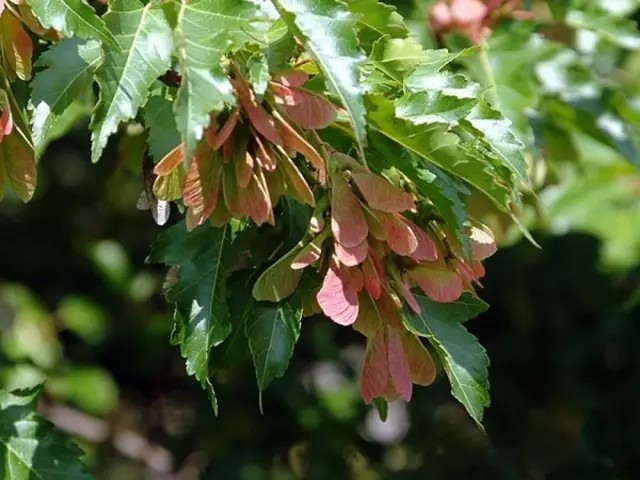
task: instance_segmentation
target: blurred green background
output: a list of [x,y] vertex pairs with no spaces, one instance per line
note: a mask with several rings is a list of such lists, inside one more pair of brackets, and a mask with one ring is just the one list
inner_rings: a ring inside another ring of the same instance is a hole
[[[442,371],[434,387],[417,389],[411,404],[392,403],[386,424],[360,400],[357,377],[364,344],[359,336],[320,317],[306,320],[288,374],[267,389],[260,414],[254,370],[248,357],[216,377],[221,414],[216,418],[197,383],[187,376],[178,350],[168,345],[173,313],[160,294],[164,271],[144,263],[150,244],[159,231],[148,213],[134,209],[142,185],[134,152],[143,136],[128,136],[97,165],[90,165],[87,126],[81,123],[70,134],[52,144],[39,165],[40,185],[35,199],[26,206],[10,198],[0,203],[0,388],[13,389],[47,380],[42,408],[49,418],[79,439],[91,470],[100,480],[175,479],[465,479],[640,479],[640,417],[637,406],[640,390],[640,178],[635,167],[606,148],[577,137],[576,163],[558,170],[563,176],[540,195],[545,208],[544,218],[531,220],[541,249],[515,239],[486,264],[488,274],[481,295],[492,309],[468,325],[489,353],[492,403],[485,416],[486,432],[479,431],[452,397]],[[413,16],[413,3],[408,1],[402,7]]]

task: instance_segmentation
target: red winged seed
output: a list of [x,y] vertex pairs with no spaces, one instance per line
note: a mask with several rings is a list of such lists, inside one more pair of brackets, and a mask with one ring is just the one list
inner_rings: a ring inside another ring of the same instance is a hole
[[456,273],[446,269],[433,268],[422,266],[418,266],[408,272],[410,278],[415,281],[427,296],[434,301],[444,303],[450,303],[456,301],[462,294],[464,290],[464,285],[462,280]]
[[415,260],[419,262],[425,261],[430,262],[436,261],[438,258],[437,246],[429,234],[412,222],[405,220],[417,238],[418,246],[411,256]]
[[388,329],[387,338],[387,346],[389,370],[395,389],[406,402],[411,401],[413,383],[412,383],[409,365],[399,334],[393,329]]
[[334,244],[335,252],[336,256],[340,262],[342,264],[349,267],[353,267],[362,263],[366,258],[368,253],[369,247],[367,240],[365,239],[362,243],[354,247],[346,247],[336,241]]
[[360,388],[363,399],[368,405],[376,398],[384,396],[385,391],[389,382],[389,369],[387,348],[383,333],[379,330],[375,336],[367,340],[367,346],[360,381]]
[[369,172],[352,172],[351,175],[358,188],[371,208],[390,213],[415,209],[415,203],[412,195],[399,188],[386,179]]
[[161,176],[168,175],[176,169],[183,162],[184,158],[184,144],[179,144],[164,157],[154,168],[154,175]]
[[[210,145],[213,150],[216,150],[222,146],[230,137],[240,117],[240,113],[238,107],[231,112],[231,113],[220,130],[215,137],[215,141]],[[206,141],[209,141],[208,137]]]
[[414,232],[406,222],[402,216],[396,213],[379,213],[377,218],[380,218],[387,233],[387,242],[392,251],[403,256],[410,256],[417,250],[419,243],[417,238]]
[[355,289],[349,287],[347,283],[340,277],[335,266],[331,266],[328,270],[326,274],[321,288],[317,295],[318,302],[324,314],[335,322],[341,325],[352,325],[357,319],[359,310],[358,293]]
[[359,245],[367,238],[368,232],[368,227],[358,199],[349,186],[342,174],[339,172],[332,177],[332,191],[331,206],[332,210],[331,217],[331,226],[334,236],[339,243],[346,247],[355,247]]

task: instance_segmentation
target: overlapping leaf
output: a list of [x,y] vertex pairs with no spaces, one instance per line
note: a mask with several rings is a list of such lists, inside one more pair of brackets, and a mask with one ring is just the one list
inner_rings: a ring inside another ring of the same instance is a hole
[[111,48],[118,49],[118,42],[112,33],[89,5],[83,0],[29,0],[33,11],[42,25],[46,28],[53,28],[62,32],[67,36],[77,36],[88,39],[93,38],[100,40],[105,44],[109,44]]
[[258,19],[258,9],[254,4],[246,0],[197,0],[189,2],[182,2],[175,31],[177,55],[181,65],[182,80],[175,107],[176,122],[186,148],[186,158],[190,158],[210,121],[210,112],[221,111],[225,106],[235,102],[231,85],[221,66],[222,57],[230,47],[236,47],[251,39],[249,35],[251,21]]
[[383,35],[387,35],[391,38],[405,38],[410,35],[402,17],[397,11],[395,7],[388,5],[377,0],[348,0],[347,3],[350,11],[358,16],[358,37],[360,42],[360,46],[367,51],[370,51],[374,43]]
[[365,58],[358,46],[358,41],[354,29],[358,20],[338,0],[272,0],[287,22],[292,30],[302,36],[306,47],[316,60],[324,74],[331,89],[340,99],[344,107],[348,111],[356,140],[361,148],[366,144],[365,109],[363,102],[364,90],[359,78],[359,68],[364,64]]
[[101,59],[100,43],[94,40],[87,41],[71,38],[54,45],[40,56],[35,67],[46,67],[36,75],[31,85],[32,91],[31,99],[34,108],[33,119],[33,135],[36,148],[41,149],[46,140],[48,132],[66,110],[77,100],[86,94],[93,81],[93,75]]
[[0,457],[2,461],[0,465],[0,478],[11,480],[30,480],[35,479],[58,480],[90,480],[94,478],[89,474],[80,460],[83,453],[77,445],[66,435],[55,429],[52,424],[36,413],[40,388],[12,392],[0,391]]
[[163,159],[166,155],[180,143],[180,135],[177,129],[173,113],[173,106],[171,99],[159,93],[150,96],[143,110],[143,116],[148,127],[149,131],[148,143],[151,156],[156,163]]
[[188,232],[183,222],[161,234],[152,247],[149,261],[177,267],[177,280],[167,291],[167,300],[176,303],[174,341],[180,345],[182,355],[186,360],[188,373],[195,376],[209,394],[215,410],[217,406],[214,391],[209,376],[209,362],[211,349],[222,342],[230,333],[229,313],[225,295],[225,284],[232,259],[230,248],[230,227],[216,228],[204,225],[192,232]]
[[105,48],[103,63],[97,71],[96,77],[100,86],[100,99],[94,111],[91,125],[92,133],[92,161],[98,161],[110,135],[116,131],[119,124],[134,117],[147,98],[149,88],[156,78],[166,72],[170,65],[172,50],[171,31],[161,6],[151,3],[144,5],[139,0],[115,0],[110,3],[110,10],[104,17],[109,29],[121,43],[121,49]]
[[482,153],[462,144],[459,138],[455,135],[446,131],[446,127],[434,126],[426,128],[422,126],[417,127],[408,122],[396,117],[393,103],[380,95],[367,96],[368,110],[368,118],[372,126],[381,134],[387,137],[416,155],[463,180],[487,195],[499,208],[506,212],[510,212],[515,190],[512,184],[510,175],[501,176],[501,172],[495,169],[487,159],[482,157]]

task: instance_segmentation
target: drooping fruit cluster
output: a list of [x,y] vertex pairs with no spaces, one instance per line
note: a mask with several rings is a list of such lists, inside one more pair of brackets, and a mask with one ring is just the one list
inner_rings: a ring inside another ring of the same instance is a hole
[[428,385],[434,380],[435,370],[431,356],[416,336],[406,330],[402,322],[401,311],[405,302],[415,313],[420,313],[420,307],[412,291],[416,286],[433,301],[446,303],[458,300],[465,289],[473,291],[473,285],[485,274],[480,261],[495,252],[495,241],[487,231],[473,227],[469,236],[473,251],[471,260],[465,260],[459,247],[454,247],[435,225],[428,227],[429,233],[414,222],[418,217],[418,210],[413,195],[403,190],[384,177],[372,173],[352,159],[341,154],[331,157],[329,222],[323,222],[320,217],[314,217],[309,229],[316,235],[291,262],[291,268],[300,269],[313,265],[327,270],[316,298],[321,311],[339,325],[351,325],[367,337],[367,349],[361,379],[361,389],[364,400],[368,403],[379,397],[390,400],[400,397],[408,401],[411,397],[413,384]]
[[405,303],[416,313],[421,311],[413,291],[416,287],[434,302],[455,302],[467,290],[472,290],[484,273],[481,261],[496,251],[492,234],[483,228],[469,227],[471,257],[467,258],[460,243],[433,221],[424,221],[423,209],[430,201],[402,188],[388,178],[372,171],[348,155],[335,151],[313,133],[336,122],[338,109],[325,98],[304,88],[310,76],[299,69],[274,75],[261,102],[241,72],[234,65],[230,79],[240,104],[235,109],[213,117],[202,144],[184,171],[184,147],[178,146],[156,165],[154,172],[157,176],[153,189],[158,198],[169,201],[181,198],[187,208],[186,223],[190,230],[208,220],[215,225],[224,224],[232,218],[248,217],[257,225],[274,224],[274,209],[284,194],[314,208],[306,236],[294,249],[266,270],[253,286],[253,297],[259,301],[281,302],[298,290],[304,269],[312,267],[323,277],[322,285],[316,292],[304,292],[306,315],[322,312],[339,325],[352,327],[367,337],[367,349],[361,377],[363,399],[368,403],[379,397],[391,400],[400,397],[409,401],[413,384],[428,385],[434,380],[435,367],[431,356],[419,338],[404,327],[400,313]]
[[209,219],[216,225],[225,224],[231,217],[249,217],[258,225],[265,223],[274,224],[273,209],[281,196],[287,194],[305,204],[315,206],[313,193],[300,169],[293,160],[299,152],[308,162],[310,176],[322,185],[326,179],[326,166],[323,158],[294,125],[310,130],[322,128],[332,123],[337,117],[337,108],[324,98],[303,88],[309,76],[303,71],[284,72],[273,76],[267,94],[272,100],[269,110],[259,101],[245,78],[236,68],[231,80],[240,103],[238,107],[224,115],[212,117],[211,126],[205,131],[205,141],[191,160],[188,171],[183,171],[184,149],[180,144],[156,165],[154,172],[158,177],[152,190],[160,200],[171,201],[181,197],[187,209],[187,227],[192,229]]

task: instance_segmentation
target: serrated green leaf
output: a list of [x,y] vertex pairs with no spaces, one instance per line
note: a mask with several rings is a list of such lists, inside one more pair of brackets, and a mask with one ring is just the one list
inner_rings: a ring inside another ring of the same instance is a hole
[[34,108],[32,126],[34,142],[37,150],[42,151],[49,138],[49,131],[59,120],[61,115],[73,104],[86,95],[93,81],[93,74],[101,59],[101,53],[100,42],[93,40],[86,41],[75,38],[70,38],[64,40],[45,51],[37,60],[35,67],[46,67],[37,74],[31,84],[32,92],[31,100]]
[[248,316],[245,331],[254,362],[259,390],[264,391],[273,380],[280,377],[285,373],[300,333],[302,314],[301,310],[294,310],[286,301],[277,305],[271,306],[260,305]]
[[428,339],[436,351],[448,376],[454,397],[460,401],[474,420],[480,425],[484,408],[490,404],[489,394],[488,369],[489,360],[484,349],[473,336],[460,323],[486,310],[488,305],[467,292],[456,303],[446,304],[434,302],[422,295],[415,295],[421,309],[420,315],[406,308],[403,314],[404,325],[412,332]]
[[498,112],[492,109],[487,102],[483,99],[473,109],[463,123],[463,128],[467,129],[471,128],[474,136],[479,137],[484,139],[488,148],[494,152],[501,163],[511,170],[518,179],[525,184],[529,183],[526,163],[523,154],[524,145],[515,137],[511,127],[511,121],[505,118]]
[[366,141],[365,107],[363,101],[364,90],[361,82],[359,69],[364,65],[366,58],[359,48],[355,30],[357,23],[357,18],[349,12],[343,4],[335,0],[272,0],[292,30],[301,36],[308,51],[316,60],[327,80],[329,87],[340,99],[349,116],[361,154]]
[[134,118],[140,108],[145,102],[152,83],[170,67],[172,48],[171,30],[161,7],[152,3],[144,5],[138,0],[113,0],[104,18],[109,30],[113,32],[121,45],[120,51],[105,47],[103,64],[96,71],[96,77],[100,87],[100,98],[95,108],[91,122],[92,136],[92,161],[98,161],[110,135],[114,133],[121,122]]
[[447,127],[437,125],[428,127],[422,126],[414,126],[409,122],[396,117],[393,103],[389,100],[378,95],[367,95],[368,117],[371,127],[391,140],[402,146],[418,157],[432,163],[478,189],[494,202],[503,211],[510,212],[515,193],[514,186],[510,184],[510,174],[505,178],[491,164],[487,159],[482,156],[482,152],[472,146],[463,144],[457,136],[447,131]]
[[479,85],[469,81],[461,75],[454,75],[440,72],[428,77],[421,77],[420,90],[413,93],[406,94],[396,101],[396,115],[400,118],[409,120],[416,125],[440,123],[452,126],[456,125],[471,112],[478,102],[478,97],[480,92]]
[[172,340],[180,346],[182,354],[186,361],[188,374],[194,375],[210,396],[213,407],[217,412],[217,403],[213,387],[209,377],[209,365],[211,350],[225,340],[231,331],[228,308],[225,295],[227,279],[231,257],[230,227],[215,228],[205,224],[190,233],[183,222],[162,233],[154,242],[148,261],[178,267],[177,281],[166,291],[168,300],[176,304],[175,318],[176,326]]
[[177,129],[173,112],[173,104],[171,100],[162,94],[154,94],[148,100],[142,111],[145,124],[149,130],[149,135],[148,139],[149,147],[149,151],[155,163],[157,163],[161,160],[180,143],[180,134]]
[[106,26],[104,22],[84,0],[29,0],[34,14],[45,28],[53,28],[63,32],[67,37],[76,36],[87,39],[94,38],[99,40],[115,49],[119,49],[118,41]]
[[[403,79],[421,63],[425,60],[425,53],[422,47],[415,38],[411,37],[405,39],[395,38],[391,38],[384,36],[375,42],[370,57],[370,62],[367,68],[376,71],[382,72],[385,76],[394,81],[399,85],[402,85]],[[371,79],[367,79],[367,83],[371,83]]]
[[258,19],[258,9],[255,5],[245,0],[197,0],[189,2],[182,2],[175,31],[177,54],[181,66],[182,80],[175,106],[176,123],[185,144],[185,158],[189,159],[210,123],[210,113],[221,111],[224,107],[235,103],[232,87],[221,65],[224,54],[230,47],[238,47],[244,42],[250,40],[250,21]]
[[347,3],[350,11],[358,16],[358,36],[361,46],[365,51],[369,52],[376,41],[382,36],[387,35],[391,38],[405,38],[409,36],[409,32],[402,17],[393,6],[385,4],[376,0],[348,0]]
[[84,454],[68,436],[56,430],[51,423],[36,413],[40,386],[32,389],[13,392],[0,391],[0,478],[11,480],[31,480],[35,479],[58,480],[89,480],[93,478],[86,470],[79,458]]

